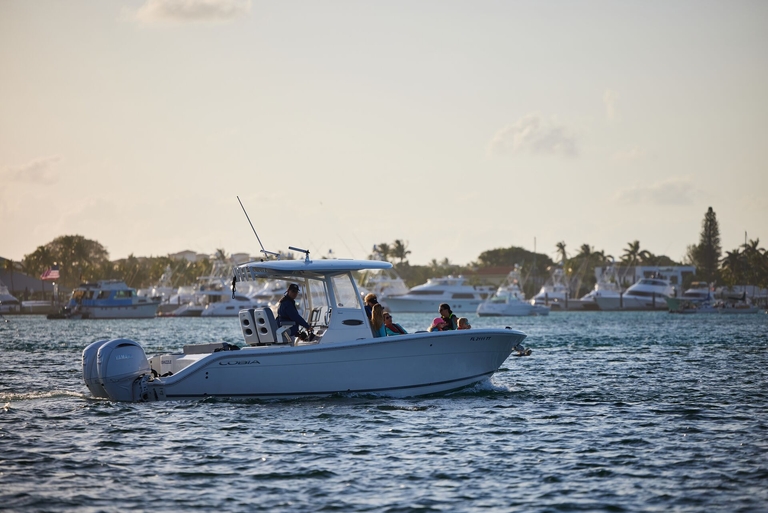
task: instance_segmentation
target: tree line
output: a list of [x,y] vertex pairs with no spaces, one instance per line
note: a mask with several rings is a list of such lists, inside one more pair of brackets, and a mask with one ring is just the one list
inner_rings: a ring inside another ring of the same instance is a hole
[[[688,246],[684,262],[677,262],[664,255],[656,255],[642,248],[639,240],[629,241],[622,254],[616,258],[586,243],[579,246],[575,253],[568,253],[565,241],[558,242],[555,247],[559,259],[556,263],[547,254],[533,252],[520,247],[498,248],[481,252],[476,261],[466,265],[455,265],[447,257],[441,260],[433,259],[426,265],[411,265],[408,260],[409,255],[408,242],[398,238],[394,242],[376,244],[369,258],[390,261],[409,287],[426,282],[429,278],[461,274],[472,276],[481,268],[521,266],[525,293],[530,297],[549,276],[554,265],[562,265],[570,282],[573,296],[580,297],[595,287],[595,267],[605,267],[614,263],[629,266],[643,265],[652,266],[695,265],[697,269],[696,279],[719,285],[748,284],[768,288],[768,252],[759,246],[759,239],[752,240],[722,255],[718,225],[715,211],[710,206],[704,218],[698,244]],[[149,287],[157,283],[168,267],[173,271],[172,286],[193,284],[199,277],[209,275],[216,259],[226,262],[230,260],[224,249],[217,249],[214,255],[193,262],[168,256],[148,257],[137,257],[131,254],[127,258],[111,261],[107,251],[100,243],[78,235],[65,235],[37,248],[18,262],[7,260],[3,264],[7,271],[13,270],[36,277],[55,264],[59,265],[60,277],[58,281],[60,288],[71,289],[83,282],[92,282],[102,279],[121,279],[134,288]]]

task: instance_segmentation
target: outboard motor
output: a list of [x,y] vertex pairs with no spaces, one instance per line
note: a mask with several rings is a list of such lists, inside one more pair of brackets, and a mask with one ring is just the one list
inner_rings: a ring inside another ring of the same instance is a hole
[[89,345],[83,350],[82,359],[83,375],[84,381],[93,396],[97,398],[110,398],[101,384],[98,374],[97,363],[97,355],[99,348],[108,342],[108,340],[99,340]]
[[116,401],[140,401],[148,399],[146,384],[139,378],[151,372],[150,364],[142,347],[137,343],[128,339],[115,339],[104,344],[97,350],[97,365],[98,379],[111,400]]

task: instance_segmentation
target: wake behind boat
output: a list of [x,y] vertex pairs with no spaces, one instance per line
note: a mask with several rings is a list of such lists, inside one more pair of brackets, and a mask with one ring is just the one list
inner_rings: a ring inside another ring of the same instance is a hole
[[306,259],[247,263],[235,268],[236,284],[264,279],[283,279],[301,286],[303,306],[315,334],[306,341],[288,336],[289,326],[279,325],[269,307],[239,311],[239,321],[246,345],[243,349],[227,344],[186,344],[182,353],[158,355],[148,359],[139,343],[128,339],[102,340],[89,345],[83,352],[83,378],[93,396],[118,401],[189,400],[210,397],[255,398],[291,398],[349,393],[378,394],[395,397],[403,397],[442,393],[472,385],[493,375],[514,350],[521,351],[525,333],[510,329],[478,329],[444,332],[424,332],[381,338],[375,338],[352,272],[368,269],[390,269],[391,263],[366,260],[310,260],[306,251]]

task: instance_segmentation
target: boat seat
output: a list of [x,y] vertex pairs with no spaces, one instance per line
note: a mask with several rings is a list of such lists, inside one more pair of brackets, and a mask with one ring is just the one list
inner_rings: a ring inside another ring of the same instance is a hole
[[271,309],[267,308],[253,308],[239,311],[239,316],[245,342],[252,346],[257,345],[292,343],[293,341],[289,332],[294,323],[284,323],[280,327]]

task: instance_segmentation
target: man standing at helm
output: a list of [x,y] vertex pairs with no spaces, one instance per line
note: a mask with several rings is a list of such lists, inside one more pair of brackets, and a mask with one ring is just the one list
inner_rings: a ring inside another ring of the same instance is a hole
[[299,291],[299,285],[291,283],[283,296],[279,301],[279,305],[277,315],[277,320],[280,325],[290,322],[295,324],[290,328],[289,333],[291,337],[296,337],[299,333],[299,326],[305,327],[310,334],[313,331],[311,327],[300,315],[296,307],[296,301]]

